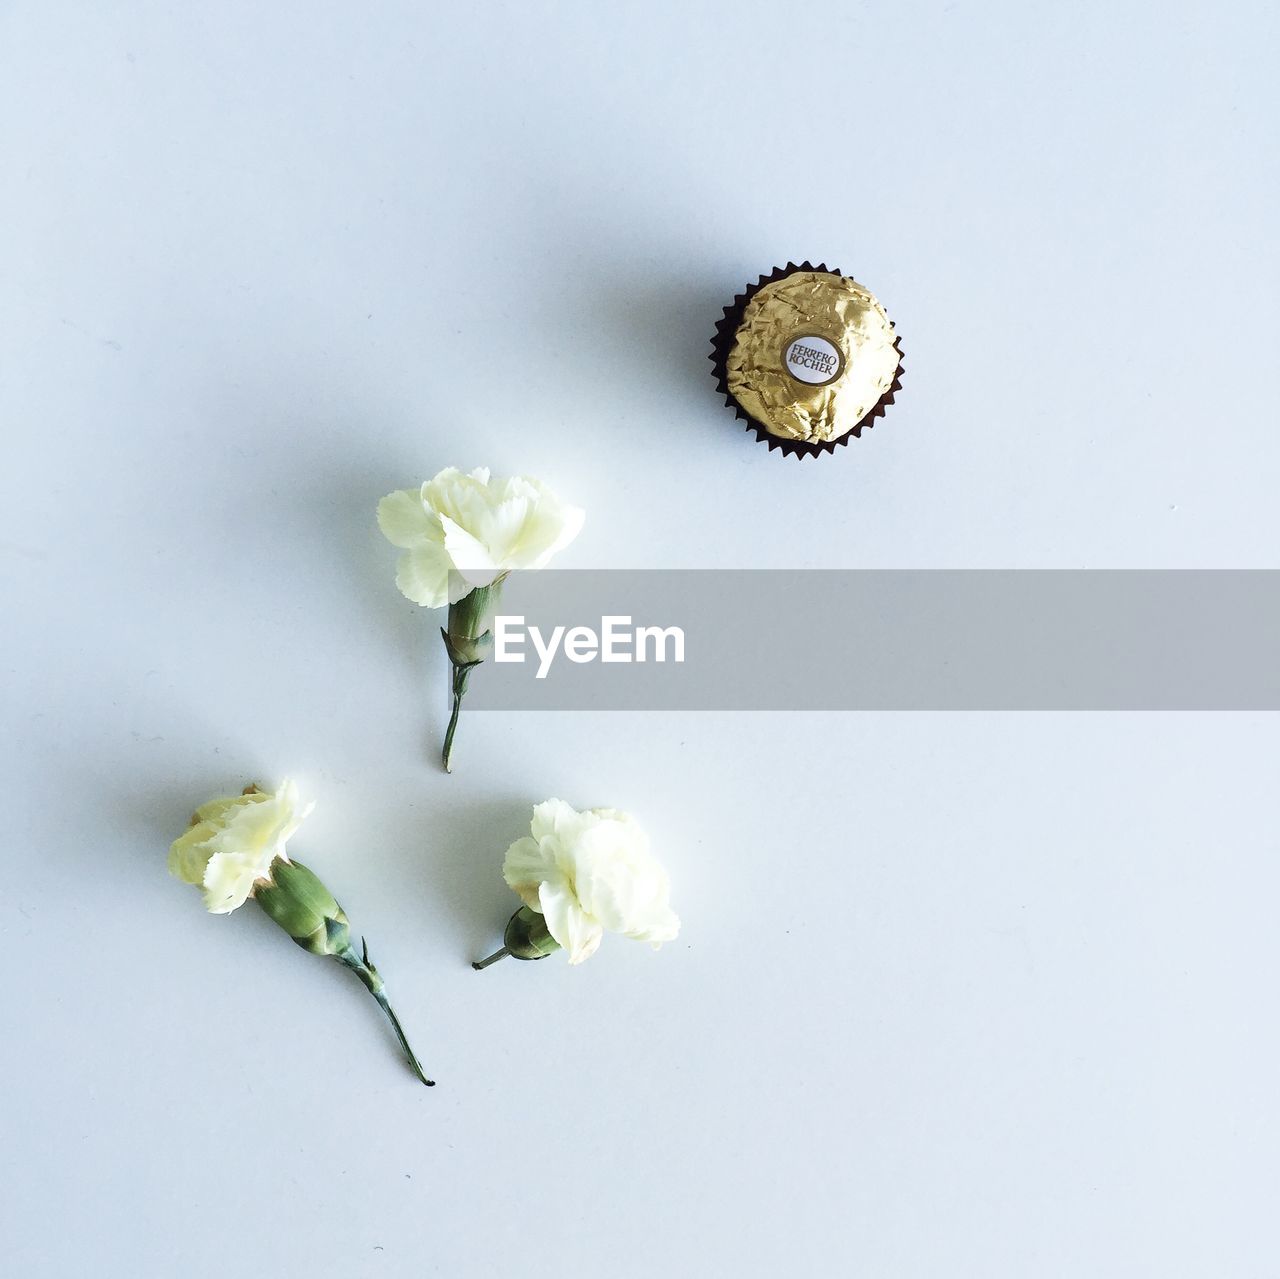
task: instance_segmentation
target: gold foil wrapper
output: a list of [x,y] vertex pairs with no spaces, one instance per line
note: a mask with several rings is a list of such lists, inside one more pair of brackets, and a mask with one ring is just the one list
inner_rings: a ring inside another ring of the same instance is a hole
[[900,362],[893,327],[880,303],[868,290],[850,278],[823,271],[799,270],[761,287],[747,303],[725,362],[725,384],[740,407],[774,437],[818,446],[847,436],[886,396],[894,384]]

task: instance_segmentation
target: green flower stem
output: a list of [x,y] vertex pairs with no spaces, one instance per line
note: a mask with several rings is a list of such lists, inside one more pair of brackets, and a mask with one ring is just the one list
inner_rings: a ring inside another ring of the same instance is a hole
[[451,765],[453,742],[460,714],[462,699],[465,694],[471,667],[466,665],[454,665],[452,679],[452,709],[445,736],[441,762],[447,774],[452,771]]
[[448,624],[441,632],[452,666],[452,706],[442,752],[442,764],[446,772],[451,772],[453,744],[461,709],[471,670],[481,664],[487,651],[489,638],[488,619],[498,600],[503,576],[487,586],[477,587],[449,607]]
[[498,961],[511,955],[511,951],[504,947],[481,961],[473,962],[472,966],[474,970],[480,971]]
[[427,1078],[408,1040],[405,1032],[385,993],[385,983],[368,958],[366,943],[361,956],[349,944],[346,949],[334,955],[336,959],[355,974],[371,993],[389,1020],[404,1053],[417,1078],[428,1087],[434,1086],[434,1081]]

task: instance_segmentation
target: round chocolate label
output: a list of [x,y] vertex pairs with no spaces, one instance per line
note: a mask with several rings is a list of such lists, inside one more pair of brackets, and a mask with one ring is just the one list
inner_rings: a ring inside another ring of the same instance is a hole
[[823,385],[834,381],[842,372],[843,358],[839,348],[826,338],[815,335],[801,335],[791,339],[784,348],[783,361],[787,373],[797,380],[810,385]]

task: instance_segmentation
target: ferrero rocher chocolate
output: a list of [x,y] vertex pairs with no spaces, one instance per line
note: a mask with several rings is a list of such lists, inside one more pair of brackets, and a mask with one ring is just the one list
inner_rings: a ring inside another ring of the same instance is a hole
[[727,361],[727,387],[742,406],[774,436],[809,442],[824,442],[843,436],[855,427],[889,388],[899,364],[892,326],[880,304],[870,292],[847,277],[803,270],[760,289],[748,303]]
[[764,276],[726,309],[714,341],[712,358],[726,402],[755,427],[757,438],[787,453],[807,456],[833,451],[882,413],[900,385],[901,353],[892,325],[879,301],[864,287],[845,275],[806,263]]

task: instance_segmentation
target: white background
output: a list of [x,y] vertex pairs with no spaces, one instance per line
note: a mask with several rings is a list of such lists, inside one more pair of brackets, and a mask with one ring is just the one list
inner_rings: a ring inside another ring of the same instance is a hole
[[[0,6],[0,567],[4,588],[2,1268],[15,1276],[865,1276],[1275,1276],[1280,1258],[1263,1216],[1277,1180],[1277,719],[1270,715],[477,715],[463,723],[455,776],[436,771],[446,665],[433,616],[402,600],[372,514],[378,497],[452,464],[538,474],[589,514],[562,567],[1276,567],[1277,14],[1270,4],[330,3],[12,0]],[[704,354],[720,308],[756,274],[806,255],[854,274],[884,300],[907,350],[901,401],[867,437],[819,463],[769,455],[715,399]],[[513,901],[498,871],[533,802],[550,795],[635,810],[673,874],[684,933],[660,953],[612,938],[589,964],[467,966],[496,943]],[[371,1000],[345,972],[297,950],[254,908],[216,919],[163,866],[195,802],[287,772],[319,803],[293,851],[324,874],[382,966],[437,1089],[412,1083]],[[857,661],[816,634],[786,660]]]

